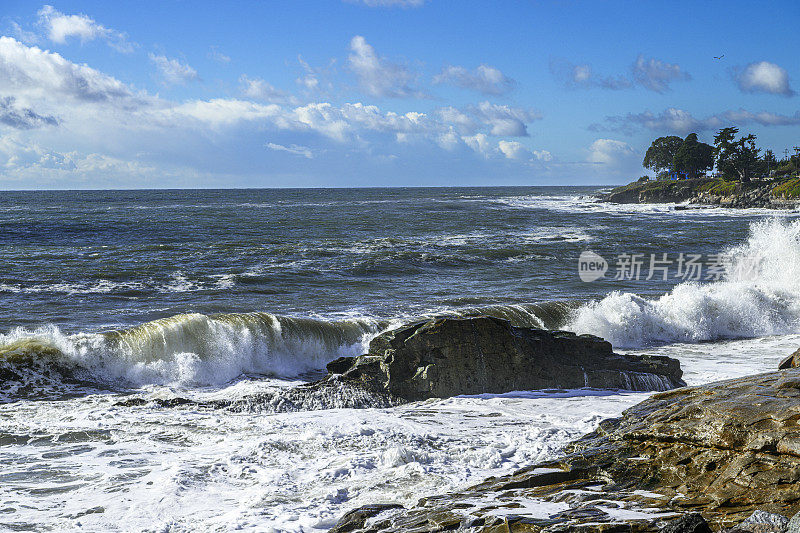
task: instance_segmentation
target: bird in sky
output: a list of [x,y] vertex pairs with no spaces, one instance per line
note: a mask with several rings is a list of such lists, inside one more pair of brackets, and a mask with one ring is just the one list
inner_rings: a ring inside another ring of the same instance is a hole
[[724,56],[724,54],[723,54],[719,56],[714,56],[713,59],[718,60],[723,58]]

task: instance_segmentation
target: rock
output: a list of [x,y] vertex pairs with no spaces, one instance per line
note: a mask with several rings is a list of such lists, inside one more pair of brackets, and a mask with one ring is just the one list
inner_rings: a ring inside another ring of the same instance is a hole
[[578,388],[585,387],[647,391],[666,390],[684,385],[679,361],[665,357],[621,355],[613,353],[611,344],[595,336],[512,326],[509,321],[487,316],[467,318],[440,318],[407,326],[381,334],[370,342],[368,354],[352,359],[341,358],[328,365],[332,375],[326,379],[358,386],[370,391],[383,393],[409,401],[438,397],[552,388]]
[[797,368],[800,364],[800,349],[799,349],[793,353],[789,356],[781,361],[778,367],[780,369]]
[[402,509],[402,506],[398,504],[375,504],[361,507],[353,510],[345,514],[330,531],[330,533],[347,533],[359,530],[363,530],[368,519],[373,518],[384,512],[396,509]]
[[[393,514],[392,525],[375,531],[403,531],[402,523],[420,532],[437,531],[437,522],[460,519],[462,524],[481,520],[486,524],[511,516],[534,522],[518,530],[547,532],[612,530],[649,532],[659,531],[667,517],[700,510],[712,529],[734,528],[740,531],[777,531],[774,526],[800,510],[800,369],[791,369],[658,393],[624,412],[620,418],[603,421],[598,429],[565,447],[563,457],[524,468],[510,475],[494,478],[460,492],[421,500],[416,506]],[[788,523],[797,530],[799,517]],[[506,525],[496,531],[510,531]]]
[[355,360],[355,357],[340,357],[328,363],[326,366],[327,371],[332,374],[339,374],[343,373],[347,370],[352,367]]
[[712,531],[705,519],[698,512],[684,515],[668,524],[668,525],[661,529],[661,533],[712,533]]
[[755,533],[784,533],[789,522],[789,519],[782,515],[773,513],[769,513],[761,510],[755,510],[753,514],[737,526],[736,529],[744,532]]

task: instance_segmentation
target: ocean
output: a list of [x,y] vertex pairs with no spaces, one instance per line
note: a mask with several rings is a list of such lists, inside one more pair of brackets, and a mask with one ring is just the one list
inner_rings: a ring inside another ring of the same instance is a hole
[[[611,205],[595,200],[599,187],[488,187],[480,188],[313,189],[0,192],[0,529],[23,531],[324,531],[352,507],[379,502],[415,503],[421,497],[457,489],[558,454],[560,447],[650,394],[592,390],[528,391],[424,401],[391,408],[290,410],[280,399],[285,388],[321,377],[326,363],[343,355],[359,355],[379,332],[422,317],[495,315],[522,326],[569,330],[603,336],[620,352],[666,355],[680,359],[689,385],[771,370],[800,344],[800,213],[727,209],[678,209],[673,205]],[[206,409],[190,406],[161,407],[151,399],[235,400],[240,409]],[[588,251],[594,266],[584,269]],[[145,402],[119,404],[134,397]]]

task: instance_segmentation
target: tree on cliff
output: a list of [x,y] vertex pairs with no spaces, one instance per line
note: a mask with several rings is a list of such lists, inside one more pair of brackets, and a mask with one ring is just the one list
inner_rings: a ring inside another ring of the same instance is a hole
[[683,139],[677,136],[667,136],[657,138],[648,149],[643,160],[643,166],[653,170],[658,174],[663,172],[672,170],[674,157],[683,143]]
[[705,143],[699,142],[696,133],[691,133],[682,142],[673,159],[673,169],[679,172],[684,172],[689,178],[696,178],[701,173],[713,168],[714,162],[714,147]]
[[718,131],[714,139],[714,152],[717,168],[727,179],[739,179],[743,182],[749,182],[759,171],[762,165],[759,155],[760,149],[755,146],[756,135],[751,134],[735,140],[739,130],[735,127],[728,127]]

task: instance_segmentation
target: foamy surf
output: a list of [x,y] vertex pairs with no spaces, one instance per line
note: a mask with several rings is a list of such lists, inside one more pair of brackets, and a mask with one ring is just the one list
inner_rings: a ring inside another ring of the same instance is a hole
[[282,377],[292,377],[324,367],[326,363],[338,357],[364,353],[368,341],[387,324],[367,318],[330,321],[280,316],[264,313],[223,314],[211,316],[196,313],[178,315],[149,322],[133,328],[116,331],[67,335],[54,326],[31,331],[16,329],[5,335],[0,335],[0,360],[6,365],[51,366],[78,380],[129,386],[149,385],[206,386],[223,385],[243,375],[252,374]]
[[584,305],[575,312],[565,329],[601,336],[617,347],[633,347],[680,342],[695,342],[796,333],[800,330],[800,222],[771,218],[751,224],[748,242],[727,250],[733,261],[721,281],[709,283],[684,282],[658,298],[644,298],[631,293],[613,292],[601,300]]

